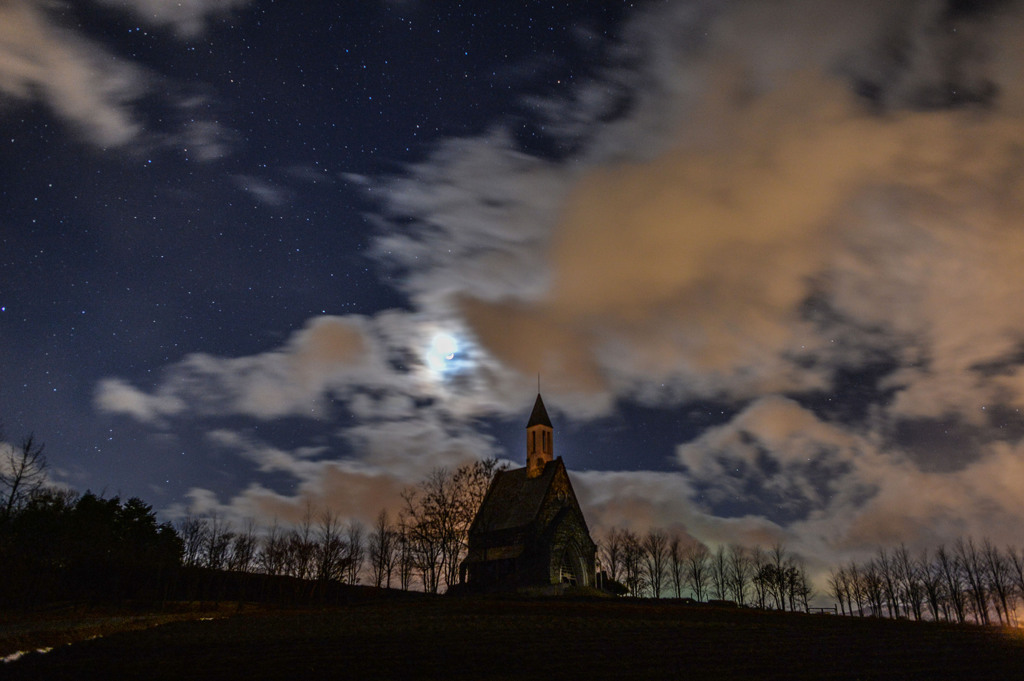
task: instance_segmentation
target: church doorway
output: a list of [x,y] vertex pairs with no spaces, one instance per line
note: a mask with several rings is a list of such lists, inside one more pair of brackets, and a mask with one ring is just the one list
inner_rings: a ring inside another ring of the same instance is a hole
[[587,578],[581,553],[578,548],[574,544],[570,544],[564,549],[559,565],[559,583],[575,586],[580,585],[587,585],[589,580]]

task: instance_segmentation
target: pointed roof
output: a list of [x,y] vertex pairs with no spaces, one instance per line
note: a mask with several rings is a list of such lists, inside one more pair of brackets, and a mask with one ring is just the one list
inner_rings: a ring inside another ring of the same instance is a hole
[[528,478],[526,467],[497,472],[471,526],[470,533],[477,534],[511,529],[524,528],[537,519],[549,490],[559,470],[565,470],[561,459],[557,459],[553,465],[546,466],[540,477]]
[[553,427],[548,415],[540,394],[538,393],[536,401],[528,423],[526,427],[530,428],[534,426],[541,425],[551,428]]

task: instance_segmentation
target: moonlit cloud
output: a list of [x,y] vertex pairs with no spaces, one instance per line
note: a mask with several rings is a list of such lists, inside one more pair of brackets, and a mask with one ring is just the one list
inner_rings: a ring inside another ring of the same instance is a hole
[[374,251],[379,259],[410,269],[410,277],[401,285],[428,306],[447,304],[452,296],[467,290],[488,301],[511,296],[535,298],[546,288],[549,267],[543,258],[560,203],[569,179],[563,170],[515,149],[509,136],[500,130],[478,139],[453,140],[442,145],[427,162],[410,169],[409,175],[395,179],[387,186],[385,202],[388,213],[416,220],[416,231],[398,230],[377,240]]
[[[167,368],[157,391],[159,405],[172,404],[180,411],[187,410],[200,415],[244,415],[262,419],[296,416],[325,419],[327,413],[324,401],[332,390],[343,390],[354,383],[371,381],[374,364],[381,362],[365,334],[364,321],[358,318],[320,317],[309,321],[305,328],[295,333],[286,345],[280,349],[249,357],[222,358],[204,354],[194,354]],[[96,395],[96,405],[100,410],[110,413],[121,413],[148,421],[156,410],[151,402],[139,397],[143,393],[113,378],[102,383]]]

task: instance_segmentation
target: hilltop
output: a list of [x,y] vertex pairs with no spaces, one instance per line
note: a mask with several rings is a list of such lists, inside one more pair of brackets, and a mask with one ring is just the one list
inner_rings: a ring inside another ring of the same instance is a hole
[[149,679],[291,679],[295,678],[410,679],[614,679],[910,679],[1024,679],[1024,633],[972,626],[773,612],[689,605],[680,602],[584,599],[425,598],[369,599],[345,606],[319,609],[261,609],[210,620],[173,622],[146,630],[128,631],[59,648],[45,655],[29,655],[3,668],[10,679],[144,678]]

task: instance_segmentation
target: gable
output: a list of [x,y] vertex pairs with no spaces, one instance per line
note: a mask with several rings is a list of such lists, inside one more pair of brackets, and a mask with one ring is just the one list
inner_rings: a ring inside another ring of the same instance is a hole
[[577,519],[581,526],[583,532],[590,541],[589,530],[573,489],[568,472],[559,458],[559,465],[548,488],[547,496],[542,506],[540,527],[549,528],[555,521],[557,517],[569,512]]

